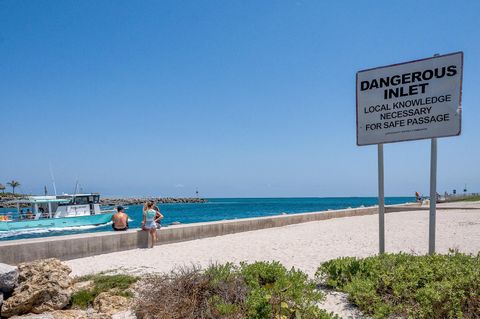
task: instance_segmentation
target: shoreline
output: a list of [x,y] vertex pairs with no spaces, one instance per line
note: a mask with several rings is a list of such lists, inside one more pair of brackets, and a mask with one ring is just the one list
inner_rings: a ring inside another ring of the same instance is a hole
[[[0,262],[12,264],[44,258],[55,257],[64,260],[148,247],[148,237],[147,233],[138,229],[133,229],[123,232],[116,232],[112,231],[32,238],[0,241]],[[201,238],[215,237],[235,233],[252,231],[314,221],[364,215],[371,215],[376,214],[378,210],[376,206],[304,213],[284,214],[270,216],[246,218],[218,221],[183,224],[170,226],[157,231],[159,238],[160,244],[165,244],[193,240]],[[404,208],[412,204],[386,206],[387,212],[393,209]]]
[[[194,264],[205,267],[212,263],[270,260],[278,260],[288,267],[297,267],[312,276],[321,262],[343,256],[365,257],[378,254],[378,214],[359,216],[341,217],[229,234],[186,241],[158,245],[152,249],[137,249],[69,260],[65,262],[72,267],[74,275],[83,275],[96,272],[113,270],[130,273],[165,272],[177,267]],[[440,206],[437,215],[437,253],[446,253],[451,249],[457,249],[462,252],[475,254],[480,251],[480,201],[467,205],[476,208],[467,210],[459,207],[452,210]],[[428,211],[413,210],[404,212],[391,212],[386,217],[386,252],[404,252],[416,254],[426,254],[428,250]]]
[[[111,231],[24,239],[0,241],[0,262],[12,264],[38,259],[55,257],[63,260],[67,260],[141,249],[148,247],[148,235],[139,229],[133,229],[125,232],[115,232]],[[331,220],[346,220],[353,218],[372,215],[377,216],[378,208],[375,206],[362,208],[326,211],[294,214],[287,214],[262,217],[244,218],[240,219],[175,225],[163,228],[157,232],[159,239],[159,246],[168,245],[181,242],[189,242],[201,239],[222,237],[226,235],[272,229],[279,229],[297,224],[303,224],[311,222],[327,222]],[[480,202],[470,203],[466,202],[462,205],[443,204],[438,207],[439,213],[448,212],[469,212],[480,216]],[[394,215],[404,212],[414,212],[418,214],[428,216],[428,211],[421,206],[409,204],[386,206],[387,216]],[[378,231],[378,222],[376,232]]]
[[[210,237],[194,237],[189,240],[160,244],[152,249],[138,248],[67,260],[64,262],[71,267],[73,277],[99,273],[142,275],[156,273],[166,273],[182,267],[195,265],[204,269],[212,264],[266,261],[278,261],[287,268],[295,267],[313,278],[318,266],[323,262],[340,257],[366,257],[378,254],[378,214],[348,215],[279,226],[271,224],[265,229],[247,230]],[[437,229],[436,252],[441,254],[448,253],[451,248],[461,252],[474,255],[480,252],[480,201],[449,204],[439,204],[437,208]],[[387,208],[386,223],[386,253],[404,252],[411,254],[422,255],[428,253],[428,211],[419,206],[409,207],[397,207],[388,208],[410,208],[409,212]],[[326,295],[325,300],[320,303],[320,307],[336,313],[346,318],[365,318],[358,309],[350,304],[347,295],[338,291],[320,288]],[[40,241],[37,249],[54,246],[55,238],[46,241]],[[179,225],[172,227],[180,230],[182,234],[188,231],[189,225]],[[206,226],[223,222],[209,222],[196,225],[201,230]],[[270,219],[267,217],[244,219],[247,222]],[[81,241],[82,235],[70,235],[74,241]],[[0,242],[0,257],[5,251]],[[280,215],[274,218],[283,219],[291,216]],[[238,221],[227,221],[226,224],[234,224]],[[376,207],[363,209],[376,211]],[[304,215],[315,215],[315,213],[304,213]],[[116,234],[110,234],[109,239],[113,238]],[[169,230],[160,230],[160,234]],[[102,237],[100,234],[90,237]],[[10,245],[18,249],[19,245]],[[328,215],[334,211],[326,211]]]

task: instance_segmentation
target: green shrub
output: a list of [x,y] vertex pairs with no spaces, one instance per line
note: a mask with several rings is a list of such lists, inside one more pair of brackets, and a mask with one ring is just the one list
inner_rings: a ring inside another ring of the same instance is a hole
[[80,290],[72,295],[71,302],[72,307],[84,309],[92,305],[93,301],[100,293],[109,291],[111,294],[127,297],[132,297],[131,291],[126,290],[139,279],[137,277],[128,275],[111,275],[97,274],[95,275],[90,275],[77,278],[75,282],[89,281],[93,281],[93,285],[92,289],[86,290]]
[[82,290],[73,294],[71,298],[71,303],[73,307],[83,309],[87,308],[88,306],[92,304],[96,296],[92,291],[86,290]]
[[268,318],[276,316],[283,316],[286,318],[290,318],[295,315],[305,318],[318,318],[319,313],[316,305],[322,298],[322,294],[316,289],[316,285],[313,281],[309,280],[306,274],[293,268],[288,270],[278,262],[257,262],[252,264],[242,263],[240,267],[240,274],[249,288],[250,292],[247,298],[247,313],[249,318]]
[[472,195],[474,196],[470,196],[462,200],[465,201],[480,201],[480,195]]
[[99,293],[109,291],[122,292],[129,288],[129,287],[139,279],[136,276],[117,274],[119,275],[106,275],[94,276],[92,279],[95,285],[94,290]]
[[[287,319],[327,319],[338,318],[318,308],[317,304],[322,298],[321,293],[317,291],[315,282],[308,279],[307,275],[295,269],[288,270],[277,262],[258,262],[251,264],[242,263],[239,267],[229,263],[221,265],[213,265],[202,271],[196,267],[180,269],[171,273],[144,278],[145,284],[140,285],[139,296],[136,306],[136,314],[139,319],[145,318],[158,319],[162,318],[177,319],[183,318],[262,319],[270,318]],[[157,297],[162,295],[161,302]]]
[[480,253],[476,256],[468,255],[456,252],[452,252],[446,255],[438,255],[418,256],[401,253],[397,254],[387,254],[362,259],[348,258],[341,258],[322,263],[317,272],[317,277],[329,286],[343,291],[349,294],[350,300],[366,313],[377,318],[385,318],[391,316],[402,316],[412,318],[479,318],[480,310]]

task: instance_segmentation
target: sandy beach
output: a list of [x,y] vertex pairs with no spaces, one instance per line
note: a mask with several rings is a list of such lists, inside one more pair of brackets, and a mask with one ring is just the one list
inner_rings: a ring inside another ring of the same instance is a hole
[[[221,236],[172,244],[160,245],[152,249],[138,249],[71,260],[67,262],[73,269],[73,275],[82,275],[105,271],[124,272],[138,274],[156,272],[166,272],[181,266],[194,264],[205,267],[212,263],[265,261],[276,260],[288,267],[297,267],[313,277],[318,266],[324,261],[343,256],[354,256],[363,257],[378,254],[378,215],[364,216],[339,218]],[[480,202],[439,204],[437,215],[437,229],[436,251],[440,253],[447,253],[449,249],[457,249],[462,252],[477,254],[480,250]],[[418,211],[390,213],[386,215],[386,252],[405,252],[424,255],[428,250],[428,210]],[[322,308],[335,312],[343,318],[364,318],[360,312],[348,303],[346,295],[336,292],[326,292],[326,299],[322,303]],[[442,210],[441,207],[453,207],[466,209]]]
[[[363,216],[333,219],[215,237],[158,246],[152,249],[138,249],[83,258],[67,261],[73,270],[73,275],[82,275],[97,272],[122,269],[124,271],[135,273],[154,272],[164,272],[179,266],[193,264],[204,266],[214,263],[267,260],[278,260],[288,267],[296,267],[313,276],[319,264],[325,261],[342,256],[355,256],[362,257],[376,254],[378,249],[378,215]],[[446,206],[463,207],[474,207],[478,209],[441,210],[441,204],[437,213],[437,252],[446,253],[450,249],[457,249],[463,252],[476,253],[480,250],[480,201],[475,203],[445,204]],[[428,249],[428,211],[413,211],[386,214],[386,252],[406,252],[420,254],[425,254]]]

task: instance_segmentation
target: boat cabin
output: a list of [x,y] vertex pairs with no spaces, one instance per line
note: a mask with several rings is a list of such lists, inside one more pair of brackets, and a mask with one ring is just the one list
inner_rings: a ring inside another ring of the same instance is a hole
[[17,208],[18,219],[25,219],[36,220],[46,218],[55,218],[74,217],[101,214],[100,203],[100,194],[76,194],[74,195],[42,196],[32,196],[19,200],[15,201]]

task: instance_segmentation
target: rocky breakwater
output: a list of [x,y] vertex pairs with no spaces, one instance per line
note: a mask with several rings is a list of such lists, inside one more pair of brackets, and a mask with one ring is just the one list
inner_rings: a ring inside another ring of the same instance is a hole
[[82,308],[77,306],[74,301],[75,297],[80,298],[93,295],[96,287],[93,281],[79,281],[70,276],[71,268],[57,259],[52,258],[19,264],[18,268],[0,263],[0,288],[4,297],[3,304],[0,303],[0,314],[1,318],[26,319],[55,319],[72,318],[107,319],[134,318],[133,312],[129,310],[131,303],[129,298],[116,295],[115,292],[106,291],[94,296],[91,303]]
[[[25,198],[28,195],[15,195],[5,194],[5,196],[0,196],[0,208],[16,208],[17,204],[13,201]],[[26,207],[26,205],[24,204],[19,205],[22,207]],[[1,192],[0,195],[2,195]]]
[[101,198],[100,201],[101,205],[110,206],[116,206],[120,205],[125,206],[138,205],[142,205],[148,201],[152,201],[159,204],[178,203],[203,203],[207,201],[202,198],[183,198],[161,197],[144,197],[136,198],[132,197],[130,198]]
[[[100,198],[100,204],[106,206],[116,206],[120,205],[124,206],[137,205],[142,205],[148,201],[152,201],[159,204],[178,203],[203,203],[208,201],[202,198],[184,198],[162,197],[137,197],[115,198],[110,198],[106,197],[104,198]],[[7,199],[0,199],[0,208],[16,208],[16,204],[11,200],[19,198],[9,198]],[[28,204],[21,204],[20,207],[28,207]]]

